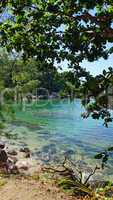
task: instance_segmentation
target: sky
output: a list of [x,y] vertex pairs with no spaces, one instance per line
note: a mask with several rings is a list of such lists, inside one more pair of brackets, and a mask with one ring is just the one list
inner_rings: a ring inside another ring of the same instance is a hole
[[[81,67],[86,68],[86,70],[90,72],[93,76],[97,75],[103,72],[104,68],[106,71],[109,67],[113,67],[113,53],[112,56],[111,54],[107,60],[106,60],[102,58],[99,59],[99,60],[92,62],[88,62],[87,60],[83,60],[83,61],[81,64],[80,62],[80,66],[83,66]],[[67,71],[68,67],[68,65],[67,61],[65,61],[60,64],[62,68],[63,71]]]
[[[81,63],[81,66],[85,68],[89,71],[91,71],[89,72],[93,75],[97,75],[101,73],[102,73],[103,69],[107,70],[109,67],[113,67],[113,54],[111,54],[108,58],[107,60],[106,60],[102,58],[101,58],[98,60],[93,62],[89,62],[85,60]],[[108,49],[112,47],[113,45],[112,43],[107,43],[107,47]]]
[[107,60],[105,60],[102,58],[98,60],[93,62],[89,62],[85,60],[81,63],[81,66],[85,68],[89,71],[91,71],[89,72],[93,75],[96,75],[102,73],[103,69],[107,70],[109,66],[110,67],[113,67],[113,53],[112,56],[111,54]]

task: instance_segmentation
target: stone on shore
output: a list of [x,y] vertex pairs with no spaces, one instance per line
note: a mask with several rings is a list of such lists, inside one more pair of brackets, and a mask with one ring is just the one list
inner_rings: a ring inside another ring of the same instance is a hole
[[8,156],[5,150],[1,149],[0,150],[0,164],[5,163],[7,162],[8,158]]
[[19,171],[22,170],[23,170],[27,171],[29,168],[29,167],[26,162],[27,161],[19,161],[16,163],[16,167],[17,167]]
[[24,147],[20,149],[20,152],[26,153],[30,153],[30,149],[26,147]]
[[21,151],[19,152],[24,153],[24,158],[30,158],[31,156],[31,152],[29,148],[25,147],[24,147],[19,150]]
[[4,141],[0,141],[0,149],[4,149],[5,147],[5,142]]
[[16,165],[16,166],[19,170],[23,170],[27,171],[30,167],[32,163],[28,162],[30,161],[24,160],[20,160],[18,161],[17,161],[15,165]]
[[8,153],[9,155],[16,156],[18,154],[16,150],[9,150]]

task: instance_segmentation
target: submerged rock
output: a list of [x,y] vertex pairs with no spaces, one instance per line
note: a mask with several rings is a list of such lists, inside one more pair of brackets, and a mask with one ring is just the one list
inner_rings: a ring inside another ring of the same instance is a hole
[[36,151],[32,152],[32,156],[36,158],[34,159],[38,159],[45,163],[47,163],[54,160],[57,153],[56,145],[52,143],[51,144],[43,146],[40,150],[36,149],[34,150]]
[[66,151],[65,150],[64,154],[66,157],[70,157],[70,156],[75,154],[74,150],[70,149]]
[[20,152],[26,153],[30,153],[30,149],[27,147],[22,147],[24,148],[20,148]]
[[30,158],[31,156],[31,152],[29,148],[27,147],[22,147],[24,148],[20,148],[20,152],[24,153],[24,158]]
[[41,161],[46,162],[48,163],[50,160],[50,155],[46,154],[48,155],[42,155],[41,160]]
[[16,150],[9,150],[8,153],[9,155],[16,156],[18,154]]
[[13,131],[11,132],[5,132],[4,135],[7,139],[11,140],[15,139],[14,140],[20,139],[18,137],[18,133],[14,133]]
[[42,149],[41,151],[44,153],[55,154],[57,153],[56,146],[55,144],[48,144],[50,145],[45,145]]
[[31,153],[29,152],[25,153],[25,157],[24,155],[25,158],[30,158],[31,157]]
[[29,146],[24,142],[20,141],[19,143],[19,147],[20,149],[27,148]]

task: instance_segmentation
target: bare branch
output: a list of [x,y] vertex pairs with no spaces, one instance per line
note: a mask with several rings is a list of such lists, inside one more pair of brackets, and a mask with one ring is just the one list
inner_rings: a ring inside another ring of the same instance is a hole
[[85,181],[84,184],[86,185],[91,177],[93,176],[98,169],[101,169],[97,166],[96,166],[91,174],[89,174],[89,175]]

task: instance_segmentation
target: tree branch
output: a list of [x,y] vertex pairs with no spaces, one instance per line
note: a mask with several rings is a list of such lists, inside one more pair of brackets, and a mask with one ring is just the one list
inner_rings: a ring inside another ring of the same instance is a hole
[[96,166],[92,173],[88,176],[84,183],[86,185],[91,177],[93,176],[98,169],[100,169],[100,168]]

